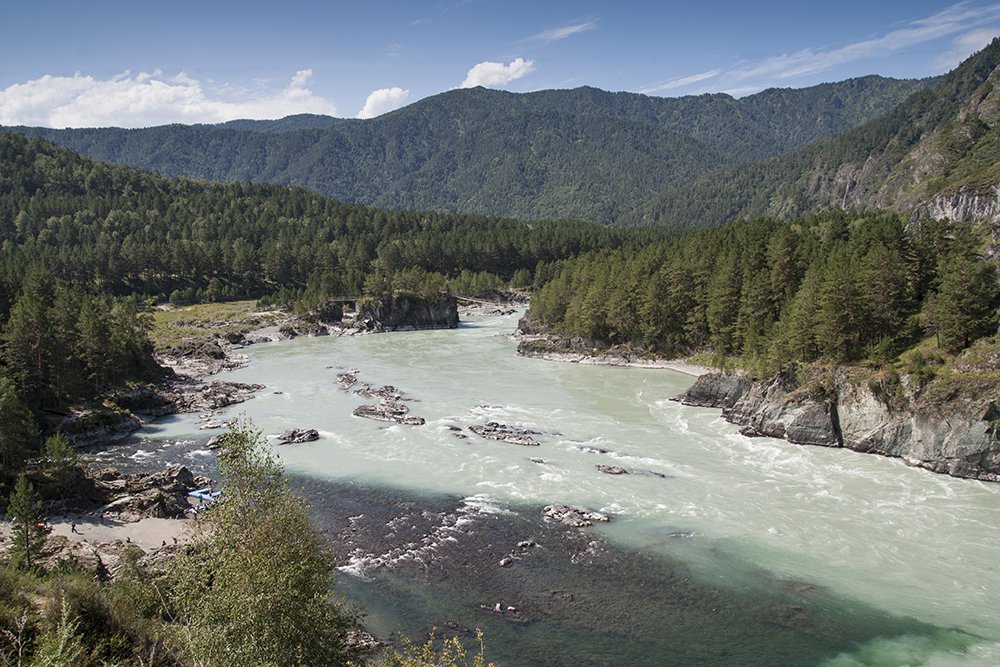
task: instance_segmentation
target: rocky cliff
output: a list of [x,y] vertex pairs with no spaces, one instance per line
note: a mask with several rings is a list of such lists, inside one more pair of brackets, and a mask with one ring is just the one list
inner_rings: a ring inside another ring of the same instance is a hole
[[390,297],[367,297],[358,301],[354,325],[372,331],[387,331],[413,329],[456,328],[458,323],[457,299],[451,295],[438,295],[432,298],[426,298],[413,295],[396,295]]
[[1000,482],[1000,411],[990,395],[975,396],[959,393],[946,396],[922,386],[913,378],[893,379],[891,391],[874,376],[867,381],[859,381],[844,371],[829,374],[822,380],[793,365],[766,381],[752,382],[731,375],[711,374],[700,377],[691,388],[675,399],[687,405],[722,408],[724,418],[740,427],[744,435],[783,438],[793,443],[837,447],[901,458],[911,465],[954,476]]

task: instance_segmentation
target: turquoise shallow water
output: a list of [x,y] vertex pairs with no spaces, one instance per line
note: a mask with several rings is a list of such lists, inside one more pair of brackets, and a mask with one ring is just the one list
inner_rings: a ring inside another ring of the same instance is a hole
[[[813,619],[824,610],[831,624],[822,632],[813,620],[793,632],[756,632],[761,646],[731,659],[765,663],[767,643],[781,656],[780,645],[793,652],[803,636],[818,636],[800,664],[969,665],[1000,664],[1000,614],[993,598],[1000,582],[1000,486],[938,476],[882,457],[743,437],[714,410],[683,407],[666,399],[687,387],[693,379],[671,371],[592,367],[520,358],[510,337],[517,316],[471,320],[458,329],[342,338],[315,338],[249,347],[250,366],[219,377],[268,385],[258,397],[225,413],[246,412],[269,436],[291,427],[318,428],[321,440],[279,449],[290,473],[333,487],[348,484],[412,497],[449,498],[525,517],[537,517],[537,507],[554,502],[582,505],[614,515],[612,523],[592,530],[620,555],[620,567],[648,587],[664,586],[678,569],[699,588],[693,603],[714,590],[738,607],[775,595],[775,605],[795,605],[780,589],[820,590],[822,600],[805,601]],[[426,582],[385,569],[368,569],[362,556],[342,574],[345,589],[374,608],[373,624],[413,631],[435,603],[467,610],[470,597],[444,580]],[[335,386],[335,373],[353,368],[371,385],[393,384],[411,396],[410,411],[427,419],[425,427],[387,425],[350,415],[365,400]],[[194,463],[211,457],[197,446],[212,433],[198,430],[193,415],[156,422],[144,432],[155,444],[132,454],[136,461],[167,456],[176,442],[186,443],[180,456]],[[720,662],[719,653],[687,653],[682,641],[706,642],[692,629],[650,643],[631,638],[633,664],[685,664],[685,660]],[[560,644],[557,637],[593,636],[593,629],[550,618],[526,627],[497,626],[504,656],[517,654],[516,645]],[[453,429],[492,420],[534,429],[541,446],[529,448],[453,435]],[[554,561],[517,575],[540,585],[555,575],[572,580],[574,570]],[[733,610],[730,621],[696,613],[676,616],[735,626],[746,622]],[[638,605],[644,616],[654,616],[660,603],[666,619],[677,610],[652,596],[653,603]],[[624,664],[580,639],[595,664]],[[621,609],[604,625],[612,638],[629,620]],[[745,647],[753,639],[728,630],[717,637]],[[632,474],[612,476],[597,471],[596,464],[619,465]],[[662,658],[665,642],[674,646],[675,663]],[[664,633],[656,624],[646,627],[647,634]],[[553,655],[535,662],[559,664]]]

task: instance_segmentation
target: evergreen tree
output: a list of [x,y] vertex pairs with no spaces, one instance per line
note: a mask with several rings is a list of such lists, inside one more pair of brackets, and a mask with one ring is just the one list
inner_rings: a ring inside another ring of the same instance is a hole
[[856,275],[856,266],[852,255],[846,246],[838,246],[828,258],[819,292],[819,308],[816,326],[816,339],[823,355],[832,360],[840,362],[856,359],[861,355],[861,329],[863,304]]
[[734,351],[737,334],[736,324],[742,288],[737,260],[737,255],[733,250],[720,256],[708,285],[706,313],[713,347],[719,352],[728,353]]
[[997,331],[996,307],[997,295],[997,277],[994,265],[967,248],[960,248],[944,257],[939,266],[940,287],[928,304],[929,318],[940,346],[951,352],[957,352],[967,347],[976,338]]
[[45,464],[46,470],[56,484],[62,491],[72,479],[79,459],[76,451],[72,446],[68,437],[64,433],[60,432],[47,438],[44,448]]
[[0,377],[0,464],[4,471],[15,472],[20,470],[25,460],[37,451],[38,443],[38,433],[34,419],[23,403],[12,380],[6,377]]
[[39,404],[47,394],[53,350],[49,344],[52,326],[49,316],[49,308],[54,299],[53,280],[49,273],[38,270],[31,272],[26,278],[20,294],[13,307],[3,331],[4,359],[26,398],[33,404]]
[[45,533],[42,526],[45,520],[43,504],[34,488],[23,473],[18,478],[15,488],[10,497],[7,509],[7,516],[12,525],[12,543],[11,556],[14,564],[29,570],[35,566],[45,541]]

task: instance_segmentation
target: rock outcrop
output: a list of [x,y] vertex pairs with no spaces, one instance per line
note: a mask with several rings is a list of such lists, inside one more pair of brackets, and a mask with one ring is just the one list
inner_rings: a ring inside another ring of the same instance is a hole
[[409,295],[397,295],[390,297],[367,297],[358,301],[354,324],[357,328],[368,331],[386,331],[416,329],[456,328],[459,320],[457,302],[455,296],[443,294],[431,299]]
[[357,407],[352,413],[356,416],[381,421],[396,423],[406,425],[425,425],[425,419],[421,417],[407,415],[408,408],[403,404],[386,401],[381,401],[377,404],[365,404]]
[[743,395],[749,391],[752,385],[750,381],[735,375],[712,373],[699,377],[695,383],[683,394],[676,398],[684,405],[700,407],[708,407],[728,409],[733,408]]
[[858,451],[903,458],[910,464],[948,475],[1000,482],[1000,434],[998,430],[1000,412],[992,402],[958,398],[943,405],[928,400],[918,401],[912,410],[892,411],[866,385],[843,387],[838,400],[838,414],[845,447]]
[[[726,419],[741,426],[741,431],[744,435],[783,438],[793,443],[836,447],[842,444],[837,428],[835,407],[830,401],[814,398],[808,389],[798,386],[794,367],[777,374],[768,382],[755,384],[738,398],[730,408],[723,407],[723,413]],[[723,396],[727,403],[731,396]]]
[[142,427],[142,421],[132,413],[123,410],[105,409],[95,409],[79,412],[71,415],[62,422],[59,427],[69,438],[74,447],[84,447],[123,440]]
[[186,498],[187,491],[209,485],[212,481],[207,478],[193,475],[189,469],[181,465],[173,465],[162,471],[146,474],[124,475],[114,468],[105,468],[86,472],[88,486],[77,494],[74,504],[79,505],[78,509],[88,509],[95,504],[99,506],[101,515],[128,522],[137,521],[146,517],[168,518],[182,516],[190,506]]
[[177,412],[184,413],[212,411],[243,402],[253,397],[254,394],[264,388],[264,385],[233,382],[214,381],[207,383],[178,382],[173,385],[166,395],[175,404]]
[[829,378],[827,385],[816,384],[815,377],[799,383],[793,366],[765,381],[752,383],[735,377],[715,374],[700,377],[689,390],[675,399],[685,404],[722,408],[724,418],[740,427],[744,435],[783,438],[793,443],[839,447],[904,459],[909,464],[952,476],[1000,482],[1000,411],[989,397],[955,396],[941,398],[920,390],[913,381],[903,378],[897,390],[906,397],[901,406],[876,393],[871,383],[852,380],[844,371]]

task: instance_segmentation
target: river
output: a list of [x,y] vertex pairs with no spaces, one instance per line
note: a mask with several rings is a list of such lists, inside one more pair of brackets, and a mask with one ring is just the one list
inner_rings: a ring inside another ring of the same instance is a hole
[[[247,348],[251,364],[218,378],[267,385],[257,397],[224,413],[246,413],[269,436],[291,427],[317,428],[321,440],[279,448],[288,472],[301,482],[324,526],[336,534],[350,511],[379,516],[372,503],[425,508],[426,528],[406,519],[427,554],[482,554],[489,562],[450,566],[439,559],[431,567],[389,544],[385,555],[370,543],[342,556],[339,584],[345,596],[369,608],[369,626],[382,634],[397,631],[420,638],[430,624],[450,620],[459,628],[483,627],[490,657],[506,665],[557,664],[699,664],[948,665],[1000,664],[1000,533],[1000,486],[937,475],[883,457],[742,436],[714,410],[685,407],[668,400],[694,380],[669,370],[597,367],[520,358],[510,337],[518,316],[470,318],[457,329],[336,338],[305,338]],[[148,464],[181,459],[195,469],[211,459],[199,445],[209,436],[190,414],[158,421],[140,433],[146,440],[134,450],[109,449],[100,456]],[[359,380],[375,385],[392,384],[408,394],[410,412],[428,420],[424,426],[389,425],[350,415],[365,400],[336,386],[335,374],[357,368]],[[612,522],[581,529],[553,528],[538,517],[541,506],[559,502],[612,514]],[[484,440],[464,429],[490,420],[537,430],[538,448]],[[494,599],[524,604],[523,618],[488,613]],[[509,548],[516,556],[511,567],[500,568],[491,554]],[[539,547],[516,550],[518,536],[537,538]],[[607,475],[596,464],[621,466],[630,474]]]

